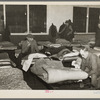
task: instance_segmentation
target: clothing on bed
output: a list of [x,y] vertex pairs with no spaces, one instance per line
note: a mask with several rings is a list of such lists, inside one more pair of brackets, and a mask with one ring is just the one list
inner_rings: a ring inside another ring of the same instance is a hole
[[56,26],[52,23],[52,24],[49,29],[49,38],[50,42],[55,43],[57,35],[57,30]]
[[[23,65],[22,69],[25,71],[29,71],[28,70],[30,67],[34,58],[46,58],[47,56],[43,54],[38,53],[34,53],[32,54],[31,54],[23,58],[21,64]],[[27,58],[27,59],[26,60],[26,58]]]
[[69,52],[69,51],[71,51],[64,46],[60,46],[62,47],[54,48],[56,47],[51,47],[46,49],[45,52],[50,52],[51,55],[57,54],[63,50],[67,49],[65,50]]

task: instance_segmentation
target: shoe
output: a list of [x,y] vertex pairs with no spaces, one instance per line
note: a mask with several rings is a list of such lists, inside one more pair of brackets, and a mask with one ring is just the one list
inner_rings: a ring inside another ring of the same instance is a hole
[[96,90],[96,87],[92,85],[90,86],[90,90]]
[[84,86],[84,83],[81,82],[79,85],[80,85],[80,88],[84,88],[85,84]]

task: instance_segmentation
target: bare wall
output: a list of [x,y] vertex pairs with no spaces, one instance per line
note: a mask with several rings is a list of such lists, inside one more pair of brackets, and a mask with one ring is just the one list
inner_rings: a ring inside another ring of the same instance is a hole
[[63,5],[48,5],[47,8],[47,33],[48,31],[48,30],[52,23],[54,23],[55,26],[56,24],[57,30],[59,30],[60,25],[64,22],[69,19],[71,19],[72,22],[73,20],[73,6]]

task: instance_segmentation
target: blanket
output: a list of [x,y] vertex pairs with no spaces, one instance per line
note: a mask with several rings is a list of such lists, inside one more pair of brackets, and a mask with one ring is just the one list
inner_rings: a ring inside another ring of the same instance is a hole
[[31,89],[24,80],[23,73],[22,71],[16,68],[2,68],[4,69],[0,69],[0,90],[31,90]]
[[33,66],[31,68],[31,72],[35,74],[43,80],[48,83],[54,83],[67,80],[82,80],[87,78],[88,76],[88,74],[80,69],[71,68],[67,67],[69,68],[63,66],[62,62],[61,61],[57,61],[46,59],[47,60],[43,59],[38,59],[40,60],[37,60]]

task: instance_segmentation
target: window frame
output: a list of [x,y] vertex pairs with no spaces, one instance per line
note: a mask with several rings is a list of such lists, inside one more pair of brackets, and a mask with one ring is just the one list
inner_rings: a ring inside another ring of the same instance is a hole
[[[36,33],[32,33],[30,34],[37,35],[48,35],[47,30],[47,5],[46,4],[42,4],[46,6],[46,32]],[[32,4],[27,5],[30,6],[35,6]],[[28,16],[28,23],[29,21],[29,17],[31,16]],[[30,9],[29,8],[28,6],[28,11],[28,13]],[[28,26],[29,30],[28,33],[30,30],[30,28]],[[39,5],[40,5],[40,4],[39,3]]]
[[[31,4],[27,3],[29,4],[23,4],[24,5],[27,7],[27,32],[25,33],[11,33],[11,35],[27,35],[29,32],[29,7],[30,5],[34,5],[35,4]],[[4,25],[6,25],[6,6],[9,4],[2,4],[3,6],[4,20]],[[46,28],[46,32],[42,33],[32,33],[30,34],[37,35],[48,35],[47,32],[47,26]],[[47,24],[47,15],[46,16],[46,26]],[[20,4],[16,4],[14,5],[18,5]],[[47,8],[47,6],[46,4],[46,10]],[[46,11],[46,15],[47,14],[47,10]],[[10,3],[9,5],[11,5]],[[13,5],[13,4],[12,3],[12,5]],[[22,4],[21,4],[21,5],[22,5]]]
[[[92,35],[96,33],[94,32],[89,32],[88,25],[89,27],[89,9],[92,8],[98,8],[100,7],[88,6],[73,6],[73,8],[76,7],[86,7],[87,9],[86,24],[86,32],[76,32],[73,34],[84,34],[82,35],[87,34]],[[100,20],[100,15],[99,18]]]

